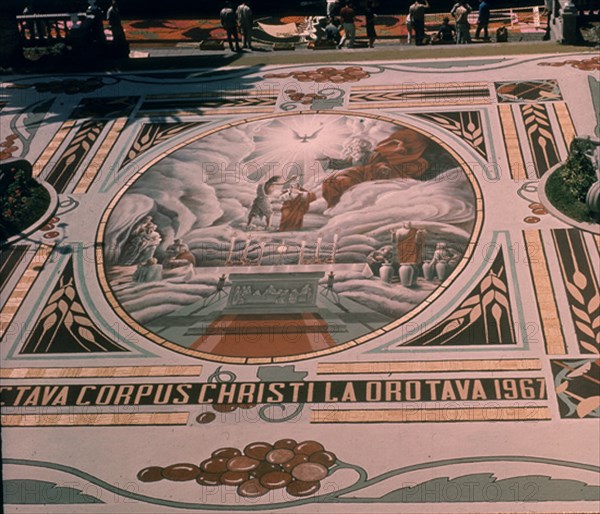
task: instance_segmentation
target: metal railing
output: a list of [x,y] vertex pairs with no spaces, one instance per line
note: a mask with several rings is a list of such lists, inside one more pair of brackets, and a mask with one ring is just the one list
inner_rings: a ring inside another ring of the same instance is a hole
[[60,13],[58,14],[43,14],[21,15],[17,16],[16,19],[23,46],[49,46],[66,40],[74,28],[78,27],[82,20],[86,18],[86,13]]

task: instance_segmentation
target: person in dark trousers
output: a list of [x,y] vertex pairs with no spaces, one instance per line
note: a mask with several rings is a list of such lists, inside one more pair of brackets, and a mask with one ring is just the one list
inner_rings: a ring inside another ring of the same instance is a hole
[[243,43],[243,47],[252,50],[252,42],[253,20],[253,13],[250,7],[250,0],[245,0],[237,7],[236,12],[237,20],[242,33]]
[[[236,15],[233,9],[230,1],[226,1],[224,6],[220,13],[220,18],[221,26],[225,29],[229,46],[232,51],[240,52],[241,50],[239,43],[239,38],[237,28],[237,22]],[[235,50],[233,44],[235,41]]]
[[439,28],[437,34],[433,40],[433,44],[442,44],[455,43],[455,38],[456,32],[454,26],[450,25],[448,16],[443,18],[443,24]]
[[112,35],[114,48],[116,53],[119,57],[127,57],[129,54],[129,46],[126,40],[125,33],[123,29],[120,14],[116,0],[112,0],[111,5],[107,11],[106,16]]
[[339,47],[343,47],[345,42],[348,41],[348,48],[353,48],[354,47],[356,31],[355,20],[355,12],[351,2],[347,1],[344,7],[340,11],[340,18],[342,19],[344,34],[340,42]]
[[551,36],[551,24],[553,5],[553,0],[545,0],[545,5],[543,15],[546,15],[546,24],[545,33],[543,37],[544,41],[550,40]]
[[409,7],[409,13],[411,17],[413,28],[415,32],[415,44],[419,46],[424,44],[425,30],[425,9],[429,9],[429,4],[427,0],[417,0]]
[[335,18],[330,17],[327,24],[325,28],[325,36],[328,42],[333,43],[337,46],[341,39],[341,37],[338,25],[339,24]]
[[369,47],[372,48],[374,47],[374,43],[377,37],[375,27],[375,23],[376,15],[374,12],[374,4],[373,0],[367,0],[365,9],[366,29],[367,35],[369,42]]
[[456,44],[467,44],[471,43],[470,30],[470,25],[468,21],[468,17],[472,10],[471,6],[465,0],[461,0],[455,4],[451,10],[451,15],[456,19]]
[[103,24],[103,12],[100,6],[99,7],[95,0],[90,0],[89,5],[86,11],[86,17],[90,22],[90,31],[93,42],[103,45],[106,41]]
[[475,38],[479,39],[482,29],[484,35],[484,39],[489,40],[488,27],[490,19],[490,6],[486,0],[480,0],[479,8],[478,13],[478,24],[476,29]]

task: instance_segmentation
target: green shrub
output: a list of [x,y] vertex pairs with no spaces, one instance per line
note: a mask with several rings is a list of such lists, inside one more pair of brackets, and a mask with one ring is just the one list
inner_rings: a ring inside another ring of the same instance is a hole
[[[561,174],[564,181],[564,186],[570,193],[574,197],[581,201],[585,201],[587,192],[596,179],[593,167],[587,158],[585,161],[572,160],[570,159],[566,162]],[[589,163],[589,167],[585,165]]]
[[582,201],[575,188],[565,187],[568,178],[572,175],[572,171],[563,166],[551,175],[546,184],[546,193],[551,203],[560,211],[569,217],[576,221],[585,222],[598,222],[598,221],[585,202],[585,193]]
[[17,234],[40,219],[49,206],[50,198],[48,191],[36,181],[32,178],[28,178],[24,171],[18,171],[15,175],[14,179],[0,196],[0,239],[7,239],[13,235]]
[[591,142],[585,139],[576,138],[572,142],[569,149],[569,155],[564,165],[561,169],[560,173],[564,181],[564,186],[572,196],[585,203],[586,195],[590,187],[597,179],[593,163],[587,153],[594,150]]

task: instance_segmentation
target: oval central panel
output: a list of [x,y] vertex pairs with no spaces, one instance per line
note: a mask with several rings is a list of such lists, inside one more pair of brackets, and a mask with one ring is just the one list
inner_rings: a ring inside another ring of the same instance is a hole
[[104,233],[104,272],[110,295],[122,307],[121,313],[136,329],[153,332],[152,339],[187,354],[221,361],[242,363],[295,360],[337,351],[370,340],[369,336],[408,318],[463,262],[477,222],[477,186],[471,174],[460,166],[454,153],[430,135],[387,118],[344,114],[304,113],[247,121],[199,136],[143,171],[111,205]]

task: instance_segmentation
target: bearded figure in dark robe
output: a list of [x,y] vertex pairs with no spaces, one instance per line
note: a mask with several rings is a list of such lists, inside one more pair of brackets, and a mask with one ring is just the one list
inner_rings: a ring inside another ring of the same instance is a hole
[[[422,157],[427,145],[428,139],[423,135],[410,129],[404,128],[397,130],[391,135],[377,144],[366,164],[357,165],[335,172],[322,183],[322,192],[329,208],[337,205],[345,191],[358,184],[367,181],[396,179],[401,178],[420,178],[429,167],[428,161]],[[336,164],[334,159],[330,159],[330,163]],[[339,167],[339,165],[329,167]]]

